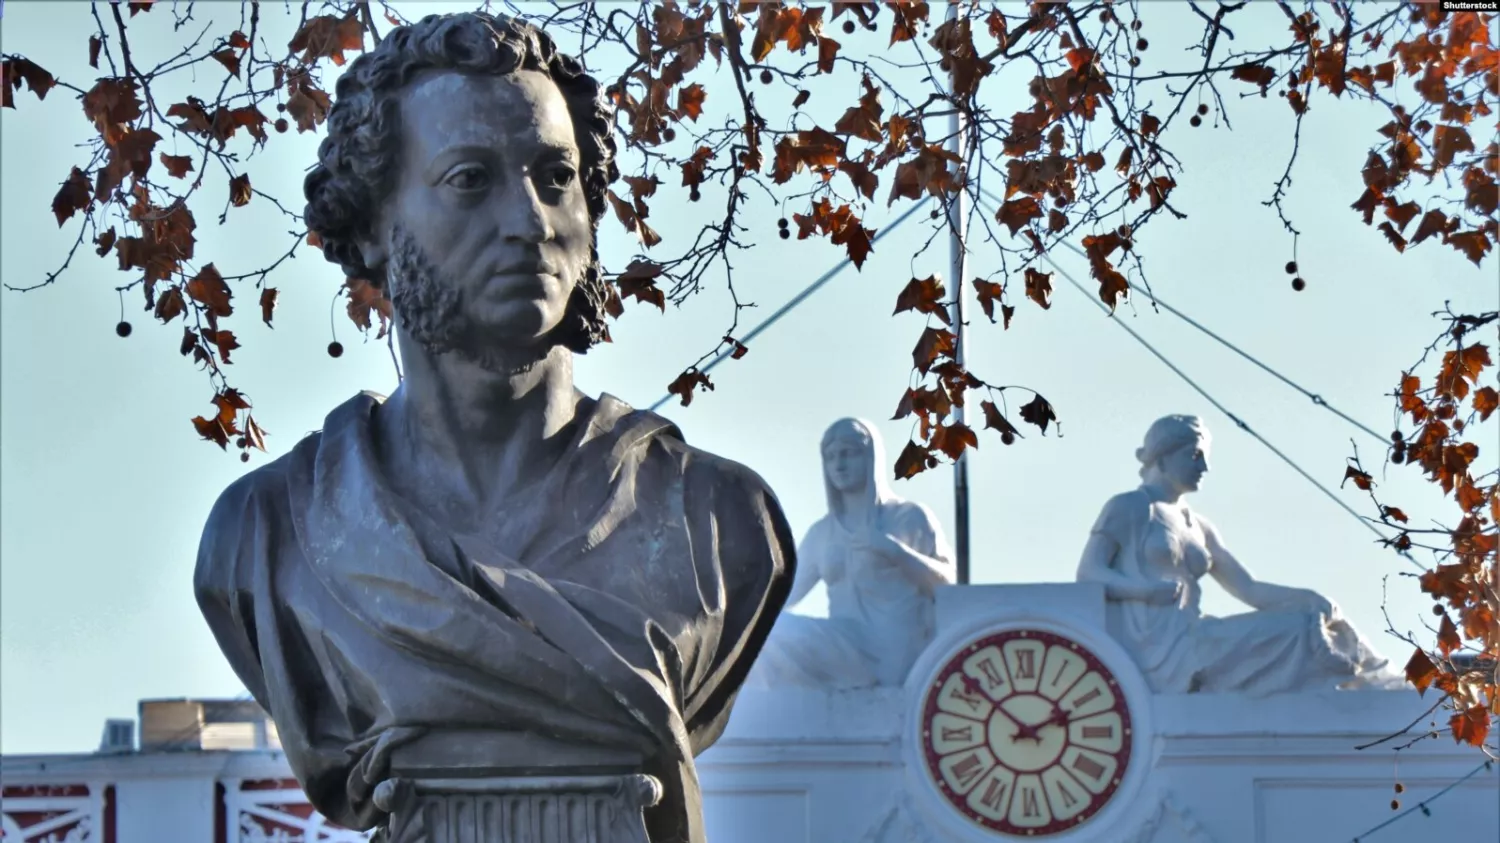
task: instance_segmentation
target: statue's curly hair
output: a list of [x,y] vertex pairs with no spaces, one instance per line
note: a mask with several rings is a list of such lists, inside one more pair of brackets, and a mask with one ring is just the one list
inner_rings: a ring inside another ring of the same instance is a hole
[[606,190],[619,176],[613,127],[614,110],[597,80],[586,73],[578,60],[560,52],[550,35],[522,20],[479,12],[446,15],[430,15],[413,24],[395,28],[372,50],[355,59],[338,81],[318,162],[304,179],[306,225],[320,236],[325,259],[340,265],[346,276],[362,278],[383,289],[386,277],[365,264],[357,242],[372,237],[373,212],[393,189],[401,142],[399,93],[418,71],[435,68],[467,73],[501,75],[527,69],[547,74],[558,87],[568,105],[582,159],[580,176],[594,232],[591,260],[574,291],[558,340],[579,353],[608,336],[603,316],[608,292],[597,253],[597,229],[607,207]]

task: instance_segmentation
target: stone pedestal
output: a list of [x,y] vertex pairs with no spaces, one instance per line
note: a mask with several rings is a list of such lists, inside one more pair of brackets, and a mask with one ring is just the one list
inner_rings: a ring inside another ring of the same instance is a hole
[[390,778],[380,784],[374,795],[376,805],[391,815],[378,840],[382,843],[649,843],[642,811],[660,801],[662,790],[659,781],[640,772],[643,760],[640,754],[563,744],[531,733],[444,732],[431,735],[393,752]]

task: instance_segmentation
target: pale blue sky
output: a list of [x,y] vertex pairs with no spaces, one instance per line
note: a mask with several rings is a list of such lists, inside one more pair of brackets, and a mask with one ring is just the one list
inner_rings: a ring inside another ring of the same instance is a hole
[[[106,717],[132,716],[141,697],[238,695],[243,689],[220,655],[192,600],[191,579],[199,532],[217,493],[249,467],[194,438],[188,419],[209,409],[207,381],[175,353],[181,328],[153,325],[133,292],[126,300],[134,336],[115,337],[121,273],[85,248],[55,287],[26,295],[0,292],[0,752],[90,751]],[[1347,206],[1360,192],[1359,168],[1380,114],[1319,96],[1306,121],[1289,210],[1304,230],[1298,258],[1310,287],[1295,294],[1282,270],[1292,243],[1263,201],[1285,164],[1292,124],[1284,101],[1253,98],[1231,103],[1235,130],[1175,128],[1171,141],[1187,167],[1173,201],[1190,219],[1156,221],[1139,240],[1158,294],[1379,431],[1391,427],[1390,388],[1439,327],[1427,314],[1443,306],[1493,309],[1500,298],[1493,258],[1480,270],[1434,241],[1399,256]],[[993,380],[1041,388],[1062,416],[1064,437],[1032,435],[1009,449],[987,434],[971,461],[975,582],[1069,581],[1087,532],[1105,498],[1137,484],[1134,449],[1153,418],[1172,412],[1202,413],[1216,435],[1212,471],[1194,506],[1213,518],[1242,561],[1264,579],[1323,590],[1399,662],[1405,647],[1382,634],[1382,578],[1407,570],[1360,526],[1189,389],[1060,280],[1050,313],[1022,300],[1010,332],[977,321],[969,345],[973,368]],[[911,260],[929,230],[920,215],[878,246],[862,274],[846,272],[753,344],[749,354],[714,371],[717,390],[668,411],[692,443],[749,464],[774,486],[799,536],[823,511],[817,447],[823,428],[842,415],[875,420],[894,456],[909,433],[909,422],[887,422],[905,385],[921,318],[889,316],[896,294],[912,275],[945,270],[943,248]],[[395,376],[383,344],[363,344],[340,314],[343,359],[327,358],[328,304],[338,282],[336,268],[307,253],[272,276],[282,295],[274,332],[252,317],[235,319],[245,350],[234,355],[234,382],[254,400],[273,455],[282,453],[356,389],[392,389]],[[12,285],[41,278],[63,255],[77,229],[58,230],[48,205],[90,131],[76,102],[59,88],[40,104],[24,89],[0,118],[0,274]],[[1123,316],[1230,407],[1324,482],[1337,487],[1354,430],[1177,321],[1141,305]],[[613,327],[616,342],[577,360],[579,386],[649,406],[682,367],[712,345],[727,323],[727,295],[715,288],[664,315],[638,307]],[[749,218],[759,248],[735,258],[737,284],[759,320],[840,258],[827,244],[776,240],[774,207],[753,191]],[[12,1],[5,5],[0,44],[86,88],[87,5]],[[284,245],[287,222],[258,198],[217,227],[218,193],[198,212],[199,255],[230,275],[257,267]],[[300,208],[301,171],[312,159],[316,137],[286,135],[250,169],[254,184]],[[895,484],[898,493],[928,503],[952,527],[951,469]],[[1192,18],[1164,4],[1147,4],[1154,53],[1172,57]],[[1384,488],[1416,518],[1448,514],[1408,471],[1399,471]],[[1416,628],[1429,614],[1412,581],[1391,576],[1389,610],[1401,629]],[[695,205],[662,197],[651,220],[670,239],[697,230]],[[1280,36],[1286,24],[1272,8],[1237,15],[1239,44]],[[627,236],[610,220],[601,245],[616,267],[632,253]],[[170,28],[161,9],[131,23],[141,40]],[[197,18],[238,17],[238,4],[199,3]],[[1207,609],[1234,612],[1235,604],[1211,586]],[[1059,252],[1060,263],[1086,280],[1083,262]],[[279,7],[267,4],[261,25],[276,27]],[[252,291],[235,290],[242,309],[251,306]],[[990,261],[981,249],[974,270],[985,274]]]

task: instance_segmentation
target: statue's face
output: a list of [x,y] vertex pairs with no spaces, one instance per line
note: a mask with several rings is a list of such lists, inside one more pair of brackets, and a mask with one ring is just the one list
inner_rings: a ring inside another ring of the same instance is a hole
[[535,349],[563,321],[571,293],[591,259],[593,233],[579,176],[580,156],[567,103],[548,75],[530,70],[497,77],[433,70],[418,76],[401,94],[402,152],[396,186],[378,213],[376,256],[385,265],[399,323],[423,343],[483,353]]
[[1175,488],[1183,492],[1190,492],[1199,490],[1202,479],[1209,469],[1209,443],[1202,438],[1174,449],[1160,460],[1160,472],[1162,477]]
[[838,492],[852,492],[861,490],[870,481],[871,473],[869,444],[854,435],[841,435],[829,442],[823,449],[824,469],[829,482]]

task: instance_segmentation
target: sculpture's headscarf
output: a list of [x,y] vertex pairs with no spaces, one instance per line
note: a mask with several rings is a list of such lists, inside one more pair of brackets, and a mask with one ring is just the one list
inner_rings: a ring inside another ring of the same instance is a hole
[[[852,439],[862,446],[868,459],[869,474],[864,492],[876,505],[898,501],[886,482],[882,468],[885,464],[885,452],[882,439],[874,426],[869,422],[862,419],[849,417],[835,421],[825,432],[820,443],[820,460],[830,444],[839,439]],[[829,480],[825,460],[822,474],[829,511],[842,525],[843,513],[842,493],[837,490]]]
[[1159,461],[1180,448],[1210,440],[1209,432],[1200,417],[1189,415],[1169,415],[1156,420],[1147,431],[1143,445],[1136,450],[1136,457],[1141,464],[1140,474],[1144,478]]

